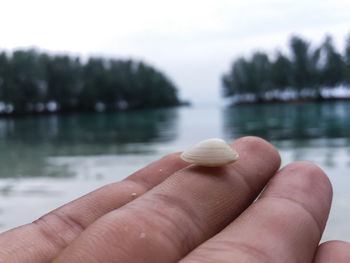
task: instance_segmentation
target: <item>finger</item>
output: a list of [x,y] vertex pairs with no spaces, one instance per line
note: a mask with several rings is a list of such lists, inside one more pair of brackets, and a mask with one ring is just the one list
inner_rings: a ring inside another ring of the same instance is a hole
[[350,243],[342,241],[337,241],[333,240],[335,241],[329,241],[322,244],[318,247],[317,251],[315,256],[314,263],[349,263],[350,261]]
[[189,165],[181,160],[178,153],[165,157],[138,171],[124,180],[120,182],[107,185],[61,207],[44,216],[38,220],[30,224],[11,230],[0,235],[0,262],[50,262],[53,258],[88,226],[98,218],[107,213],[124,205],[139,196],[143,194],[156,185],[175,172]]
[[237,141],[232,145],[240,155],[240,159],[234,164],[218,168],[206,168],[195,166],[191,166],[180,171],[170,177],[142,197],[128,204],[121,209],[111,212],[98,220],[79,236],[71,245],[66,248],[54,262],[174,262],[180,259],[196,246],[219,231],[238,215],[251,203],[280,165],[280,159],[277,151],[267,142],[259,138],[248,137]]
[[298,263],[311,262],[325,226],[327,218],[329,213],[332,195],[332,190],[329,180],[322,170],[310,163],[298,162],[287,166],[278,173],[270,182],[258,200],[254,203],[239,217],[220,233],[197,248],[181,262],[194,262],[283,262],[287,263],[292,262]]

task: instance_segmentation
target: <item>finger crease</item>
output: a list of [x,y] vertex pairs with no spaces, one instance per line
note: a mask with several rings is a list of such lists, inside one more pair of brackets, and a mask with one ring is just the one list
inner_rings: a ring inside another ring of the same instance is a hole
[[[39,230],[43,235],[46,240],[50,242],[56,247],[64,248],[72,241],[70,237],[73,235],[76,236],[86,228],[82,224],[69,215],[60,215],[54,211],[46,215],[33,222],[35,224],[39,227]],[[58,220],[59,224],[58,226],[54,226],[52,220]],[[67,231],[71,232],[67,236]]]
[[255,246],[249,245],[249,244],[237,241],[229,240],[218,240],[212,242],[211,247],[207,246],[203,246],[202,250],[206,250],[208,249],[213,251],[214,252],[225,253],[229,252],[230,254],[233,250],[237,250],[247,255],[254,257],[254,259],[259,260],[256,262],[262,262],[260,263],[267,262],[265,263],[271,262],[271,257],[266,252],[266,251]]
[[302,209],[310,217],[314,223],[316,225],[319,236],[321,236],[323,231],[323,228],[316,218],[314,214],[305,206],[305,204],[295,199],[289,197],[283,196],[275,196],[271,195],[269,196],[265,196],[260,199],[269,199],[284,200],[284,201],[292,203],[296,205]]
[[[163,218],[168,222],[175,227],[175,231],[171,233],[176,233],[182,236],[179,238],[175,238],[172,234],[167,237],[173,241],[171,242],[177,243],[182,247],[181,251],[187,250],[192,247],[196,246],[199,239],[198,235],[202,235],[206,232],[200,223],[200,220],[198,216],[193,210],[186,202],[186,201],[176,197],[163,194],[156,194],[157,199],[165,204],[166,210],[154,208],[156,213]],[[184,224],[178,221],[176,217],[172,217],[170,211],[173,209],[178,210],[182,216],[186,221],[192,224]]]
[[242,173],[237,172],[235,173],[239,175],[238,176],[245,185],[249,192],[249,196],[250,196],[254,195],[256,191],[252,186],[248,180],[247,177],[242,174]]
[[136,184],[138,186],[143,188],[141,189],[144,189],[143,193],[144,192],[145,192],[149,190],[155,186],[153,185],[152,185],[148,182],[142,177],[135,177],[131,178],[127,178],[123,181],[126,182],[131,182],[132,184]]

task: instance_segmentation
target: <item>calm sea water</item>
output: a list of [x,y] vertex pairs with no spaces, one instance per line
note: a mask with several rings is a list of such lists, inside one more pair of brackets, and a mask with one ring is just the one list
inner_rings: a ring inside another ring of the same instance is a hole
[[138,111],[109,114],[91,114],[31,117],[11,119],[0,119],[0,232],[34,220],[43,214],[102,185],[120,180],[140,168],[168,153],[180,151],[201,140],[212,137],[220,137],[230,141],[245,135],[257,135],[269,140],[279,149],[284,164],[297,160],[307,160],[316,163],[326,171],[332,181],[334,189],[334,201],[328,225],[323,239],[342,239],[350,241],[350,176],[350,103],[340,102],[293,105],[260,105],[225,108],[212,107],[204,108],[184,108]]

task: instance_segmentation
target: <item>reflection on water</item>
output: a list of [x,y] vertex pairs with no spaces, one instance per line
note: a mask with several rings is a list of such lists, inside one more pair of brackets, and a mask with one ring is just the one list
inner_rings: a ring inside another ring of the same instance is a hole
[[250,105],[224,109],[216,108],[185,108],[127,112],[115,114],[87,114],[60,116],[45,116],[30,118],[0,119],[0,231],[34,220],[41,215],[77,197],[105,184],[121,180],[131,173],[164,155],[171,152],[182,150],[203,139],[213,137],[222,137],[229,141],[242,136],[251,135],[260,136],[270,141],[279,149],[284,165],[296,160],[306,160],[311,161],[322,167],[330,177],[334,188],[333,207],[324,239],[344,239],[350,241],[350,228],[348,224],[350,216],[350,195],[348,190],[350,169],[350,103],[340,102],[327,103],[291,105]]
[[246,135],[253,135],[262,137],[268,140],[276,141],[285,140],[292,141],[297,145],[301,142],[306,143],[310,140],[325,138],[326,140],[320,140],[316,143],[328,143],[328,139],[335,138],[347,138],[346,143],[349,144],[350,132],[350,114],[346,114],[350,111],[350,104],[345,102],[339,102],[337,103],[331,102],[329,103],[319,103],[295,105],[291,104],[275,104],[271,105],[241,106],[225,109],[223,114],[224,120],[224,130],[227,137],[238,137]]
[[156,143],[162,143],[169,142],[175,139],[177,134],[176,124],[178,115],[176,109],[163,109],[105,114],[83,114],[58,116],[54,115],[13,119],[0,119],[0,177],[21,177],[70,175],[63,165],[57,171],[57,167],[47,166],[47,157],[58,156],[72,156],[109,154],[144,153],[155,150],[151,146]]
[[287,150],[291,161],[302,160],[312,161],[324,167],[333,167],[337,166],[339,161],[344,162],[350,167],[349,157],[350,151],[346,150],[350,143],[350,107],[350,103],[346,102],[327,102],[323,103],[293,104],[251,105],[247,105],[224,109],[223,112],[223,128],[225,136],[229,140],[242,136],[251,135],[262,137],[271,142],[280,150]]
[[176,109],[163,109],[159,110],[149,110],[117,113],[62,115],[61,116],[53,115],[15,119],[0,119],[0,142],[5,144],[12,140],[30,145],[34,145],[48,142],[56,146],[63,143],[70,144],[90,144],[107,145],[112,142],[121,144],[128,143],[145,143],[153,141],[167,141],[173,139],[176,133],[174,127],[174,123],[177,118],[177,113]]
[[348,189],[350,182],[350,152],[349,148],[350,142],[350,103],[346,102],[326,102],[328,103],[299,104],[301,105],[285,104],[239,106],[223,110],[223,127],[224,137],[229,140],[246,135],[253,135],[262,137],[272,142],[279,149],[282,159],[283,165],[287,164],[294,161],[303,160],[310,161],[321,167],[327,174],[332,182],[334,195],[332,209],[325,232],[322,240],[339,239],[350,241],[350,227],[349,223],[350,213],[350,195]]

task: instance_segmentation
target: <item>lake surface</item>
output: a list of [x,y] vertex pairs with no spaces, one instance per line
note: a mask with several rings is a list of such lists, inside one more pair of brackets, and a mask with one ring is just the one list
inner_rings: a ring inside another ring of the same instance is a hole
[[9,119],[0,119],[0,232],[34,220],[43,214],[104,184],[121,180],[131,173],[166,154],[185,149],[204,138],[221,137],[228,141],[247,135],[256,135],[271,141],[280,151],[284,165],[294,160],[306,160],[314,162],[325,170],[331,179],[334,189],[333,207],[323,240],[336,239],[350,240],[350,172],[350,103],[342,102],[290,105],[277,104],[271,105],[251,105],[223,108],[218,107],[165,109],[114,113],[39,116]]

